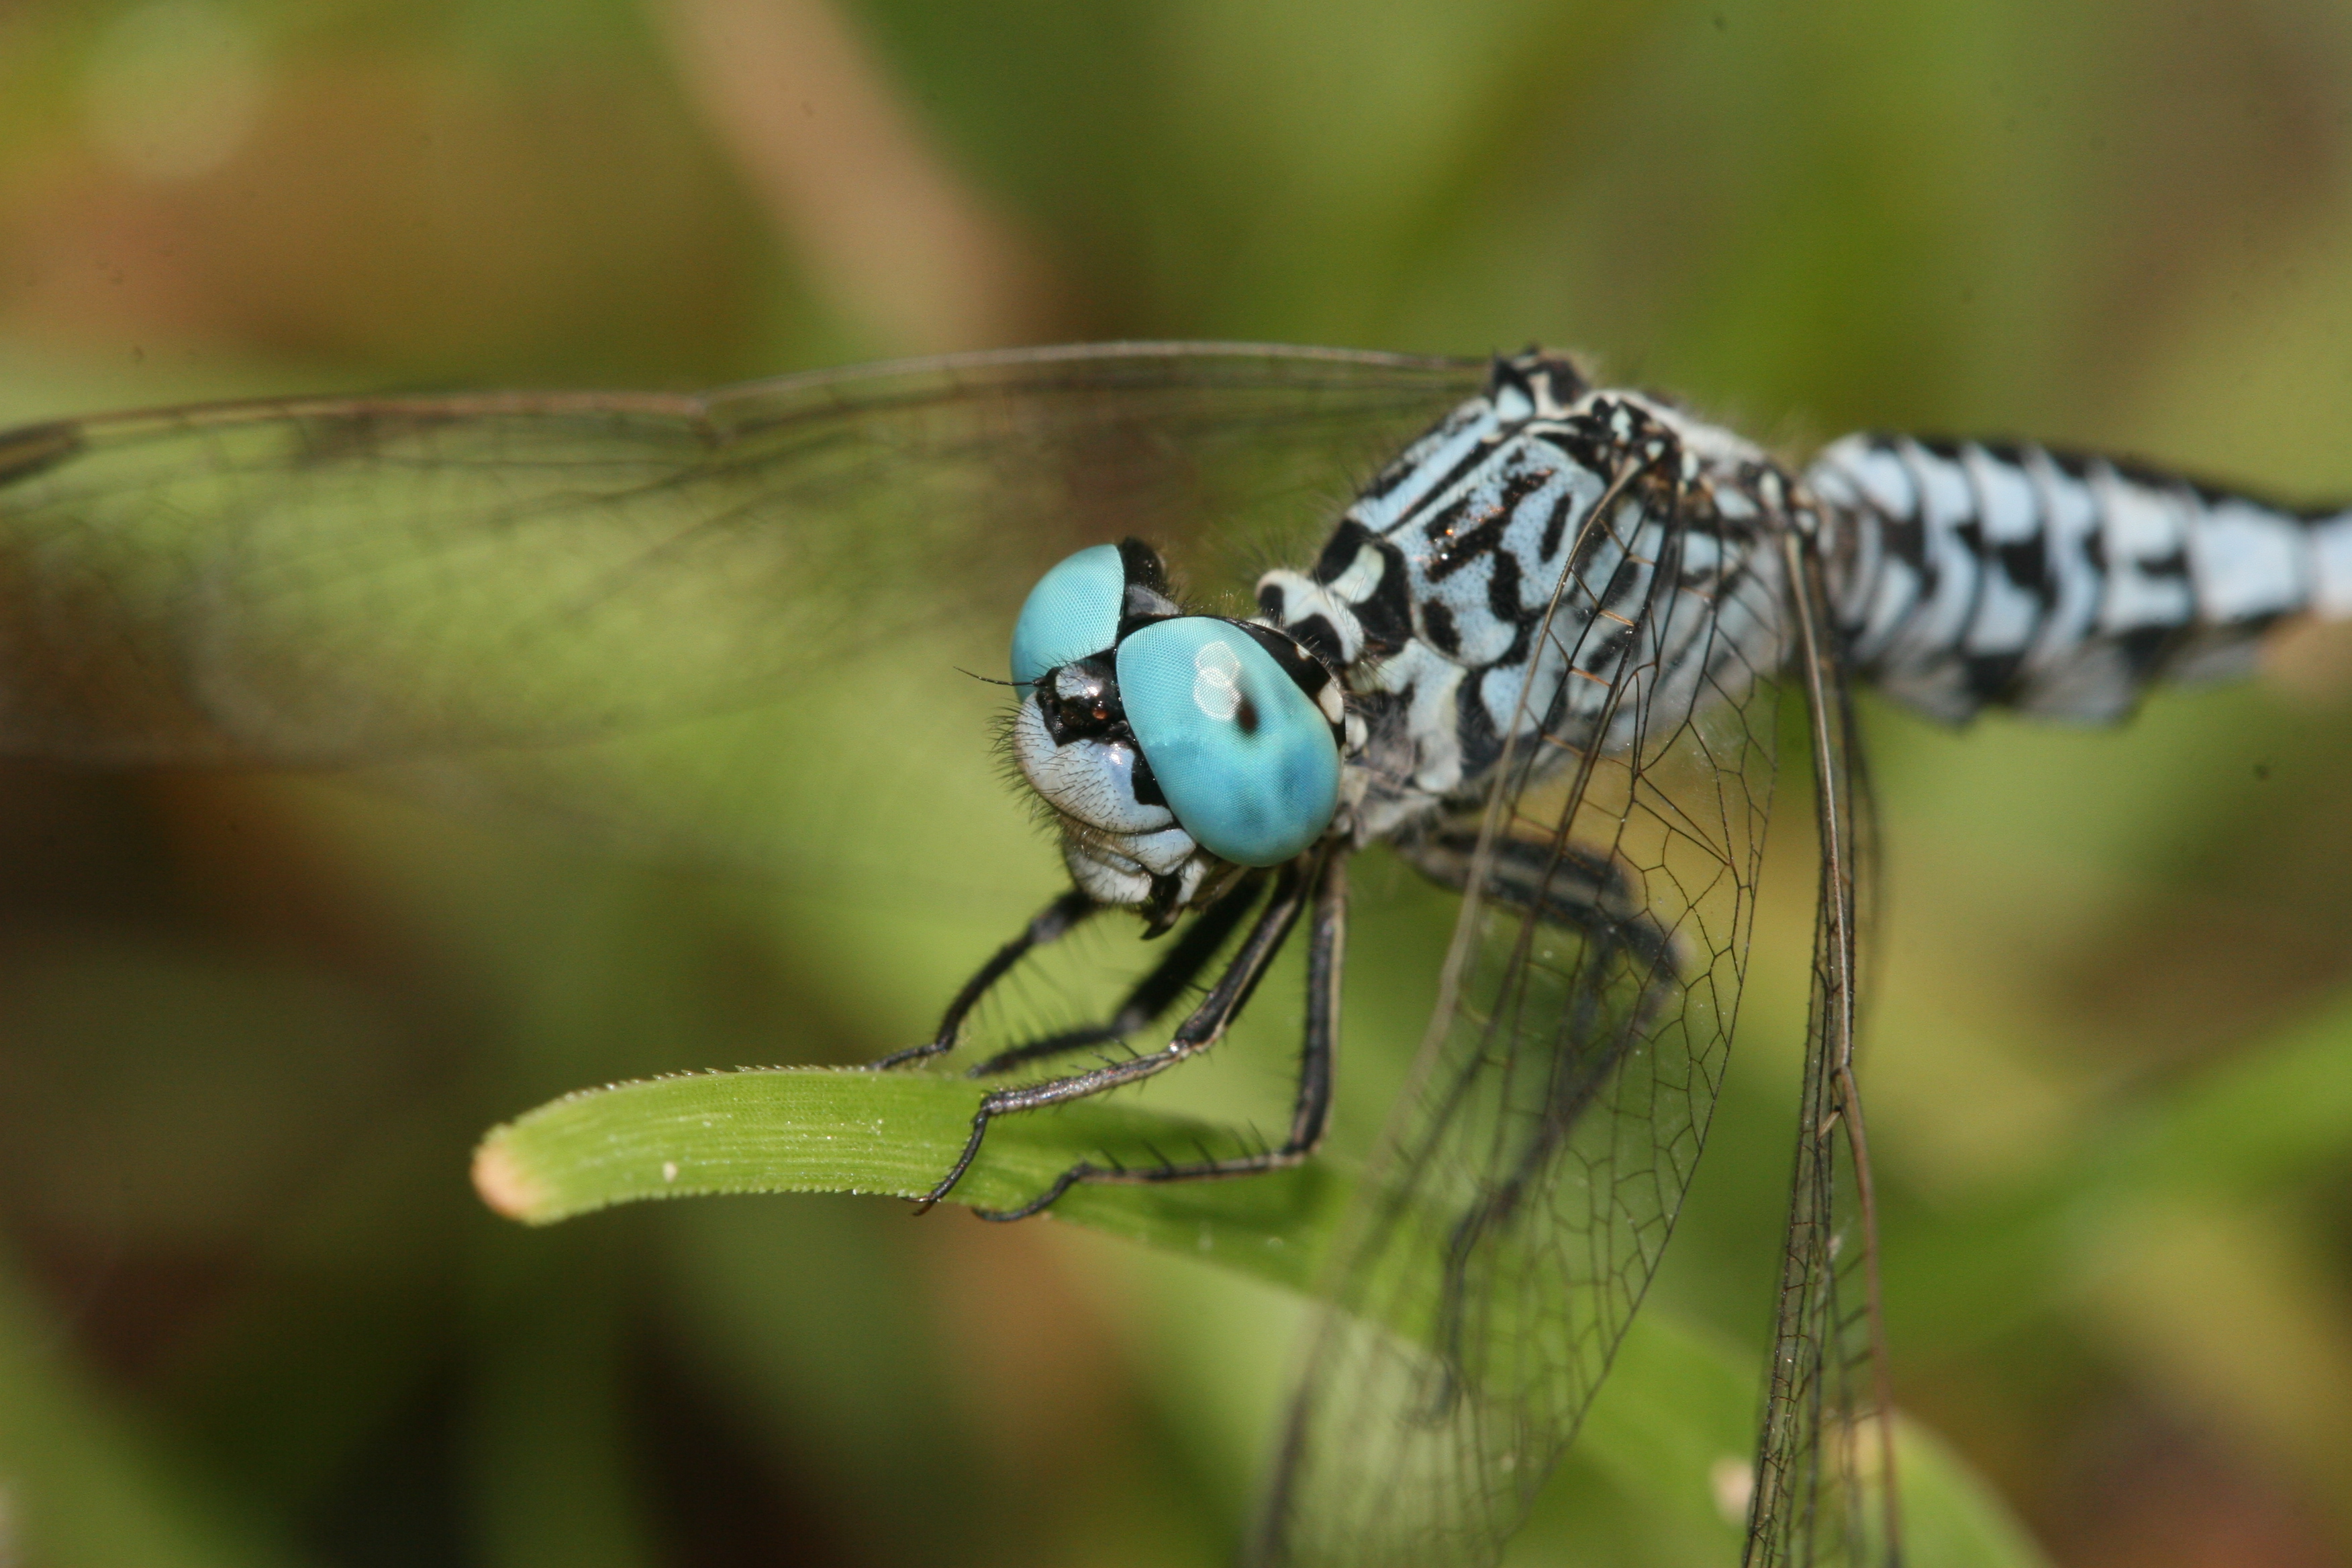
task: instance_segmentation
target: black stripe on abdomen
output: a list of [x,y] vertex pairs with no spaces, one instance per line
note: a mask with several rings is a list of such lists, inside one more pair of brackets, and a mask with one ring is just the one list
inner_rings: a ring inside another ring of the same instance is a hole
[[1995,704],[2060,717],[2107,719],[2127,712],[2149,681],[2168,674],[2205,673],[2282,616],[2307,607],[2352,615],[2352,514],[2336,509],[2304,513],[2130,463],[2033,447],[1857,435],[1827,447],[1806,476],[1834,531],[1832,598],[1859,672],[1898,700],[1952,721]]

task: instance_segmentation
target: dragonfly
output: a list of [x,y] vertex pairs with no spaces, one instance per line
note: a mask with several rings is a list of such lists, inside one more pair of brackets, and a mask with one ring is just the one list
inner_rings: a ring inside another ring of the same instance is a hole
[[[939,627],[1011,654],[1007,750],[1057,840],[1071,884],[977,971],[929,1040],[875,1064],[894,1068],[956,1050],[973,1009],[1009,974],[1084,922],[1124,910],[1166,946],[1108,1017],[996,1051],[966,1148],[921,1203],[949,1198],[995,1121],[1148,1079],[1215,1047],[1303,926],[1307,997],[1290,1124],[1244,1153],[1139,1166],[1087,1160],[999,1219],[1038,1213],[1076,1184],[1241,1177],[1309,1159],[1323,1139],[1339,1039],[1351,857],[1377,844],[1460,900],[1416,1065],[1344,1221],[1245,1560],[1259,1564],[1492,1564],[1569,1446],[1657,1268],[1704,1144],[1738,1015],[1768,811],[1781,771],[1808,779],[1821,849],[1811,1000],[1786,1228],[1746,1527],[1747,1563],[1895,1563],[1902,1551],[1854,1026],[1872,819],[1851,701],[1859,685],[1954,724],[1990,706],[2074,721],[2123,719],[2152,683],[2242,670],[2281,620],[2352,615],[2352,510],[2294,510],[2118,459],[2021,444],[1854,435],[1795,466],[1656,395],[1593,385],[1570,360],[1536,351],[1483,361],[1218,343],[1116,343],[974,354],[811,374],[699,395],[599,393],[278,400],[56,421],[0,434],[0,747],[81,763],[348,767],[579,742],[693,715],[761,707],[788,724],[813,687],[855,688],[873,650]],[[1805,714],[1801,756],[1779,757],[1784,705]]]

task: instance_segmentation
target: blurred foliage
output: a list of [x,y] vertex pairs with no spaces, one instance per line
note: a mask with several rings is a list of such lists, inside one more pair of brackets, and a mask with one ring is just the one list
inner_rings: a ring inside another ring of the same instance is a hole
[[[23,0],[0,7],[0,417],[245,393],[520,384],[683,386],[899,352],[1090,336],[1249,337],[1455,352],[1562,343],[1798,448],[1855,424],[2016,433],[2123,449],[2294,495],[2352,491],[2352,14],[2309,0],[2089,7],[1974,3],[1153,0],[823,5],[816,0]],[[855,1060],[918,1038],[961,975],[1053,889],[1054,859],[990,771],[984,700],[919,647],[892,691],[827,693],[838,716],[782,774],[699,750],[712,794],[683,805],[616,771],[547,765],[539,812],[432,810],[328,778],[78,773],[26,762],[0,778],[0,1559],[46,1564],[1216,1563],[1234,1533],[1282,1380],[1295,1302],[1231,1276],[1052,1225],[987,1228],[879,1199],[768,1198],[652,1205],[528,1233],[484,1213],[463,1181],[480,1129],[581,1084],[720,1065]],[[2159,697],[2130,729],[2077,734],[1993,719],[1958,735],[1869,707],[1884,861],[1868,1063],[1898,1397],[2067,1564],[2318,1564],[2352,1556],[2352,656],[2342,638],[2293,634],[2263,684]],[[1811,889],[1804,813],[1783,802],[1726,1104],[1651,1314],[1520,1552],[1526,1562],[1719,1561],[1708,1500],[1643,1480],[1745,1443],[1781,1216]],[[1377,861],[1363,868],[1350,1020],[1411,1019],[1425,1005],[1446,901]],[[1220,1112],[1279,1097],[1285,1018],[1263,1005],[1253,1031],[1147,1107]],[[764,875],[599,846],[620,816],[691,817],[790,841]],[[1402,1064],[1374,1047],[1348,1061],[1339,1142],[1360,1149]],[[1046,1013],[1082,1005],[1075,965],[1029,995]],[[1110,932],[1074,958],[1132,966],[1132,944]]]

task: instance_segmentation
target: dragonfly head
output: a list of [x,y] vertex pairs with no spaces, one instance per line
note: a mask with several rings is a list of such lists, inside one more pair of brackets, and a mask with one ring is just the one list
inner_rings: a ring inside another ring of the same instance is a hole
[[1141,906],[1160,929],[1206,890],[1222,886],[1235,868],[1280,865],[1313,845],[1330,825],[1339,800],[1343,714],[1340,688],[1327,668],[1285,633],[1256,623],[1184,614],[1170,596],[1163,565],[1149,546],[1134,540],[1080,551],[1045,574],[1025,602],[1013,636],[1012,670],[1022,701],[1012,726],[1011,752],[1024,778],[1056,815],[1066,863],[1078,887],[1099,902]]

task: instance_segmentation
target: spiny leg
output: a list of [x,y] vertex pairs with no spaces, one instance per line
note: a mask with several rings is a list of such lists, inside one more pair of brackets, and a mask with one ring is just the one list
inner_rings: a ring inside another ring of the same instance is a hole
[[882,1070],[948,1052],[954,1047],[963,1022],[985,994],[1030,952],[1057,941],[1101,906],[1076,888],[1060,895],[1028,923],[1022,933],[1002,946],[961,988],[951,1000],[931,1041],[894,1052],[867,1064],[869,1070]]
[[1254,875],[1245,879],[1198,914],[1165,957],[1134,988],[1108,1019],[1010,1048],[970,1068],[968,1076],[978,1078],[997,1075],[1025,1064],[1126,1037],[1165,1013],[1211,961],[1264,889],[1264,878]]
[[1154,1183],[1244,1176],[1287,1167],[1307,1159],[1321,1142],[1331,1106],[1335,1050],[1339,1026],[1346,922],[1345,849],[1334,849],[1319,872],[1315,887],[1307,957],[1307,1005],[1291,1125],[1282,1144],[1251,1154],[1136,1170],[1109,1170],[1082,1163],[1061,1177],[1044,1203],[1080,1180],[1127,1183]]
[[[1158,1165],[1138,1170],[1100,1166],[1083,1161],[1066,1170],[1036,1199],[1012,1211],[976,1211],[984,1218],[1002,1221],[1019,1219],[1044,1210],[1078,1182],[1147,1183],[1230,1178],[1260,1173],[1299,1163],[1319,1145],[1328,1121],[1343,970],[1346,911],[1345,848],[1334,847],[1315,874],[1308,955],[1307,1008],[1291,1126],[1282,1145],[1246,1155]],[[1243,987],[1224,1025],[1237,1016],[1263,973],[1263,967]],[[1278,938],[1267,959],[1280,946]]]
[[[1606,938],[1649,963],[1669,981],[1675,974],[1672,936],[1651,919],[1622,867],[1611,857],[1570,844],[1557,845],[1506,836],[1496,837],[1482,898],[1522,910],[1541,921]],[[1398,855],[1434,882],[1458,892],[1467,891],[1478,838],[1475,830],[1447,828],[1397,845]]]
[[[975,1159],[990,1121],[996,1116],[1082,1099],[1151,1077],[1212,1047],[1229,1028],[1289,933],[1306,900],[1306,877],[1295,860],[1278,873],[1273,893],[1214,986],[1160,1050],[1084,1072],[993,1091],[981,1100],[966,1145],[941,1181],[918,1203],[917,1213],[925,1212],[950,1194]],[[1039,1211],[1084,1175],[1066,1173],[1045,1194],[1013,1211],[981,1212],[983,1217],[1015,1219]]]

